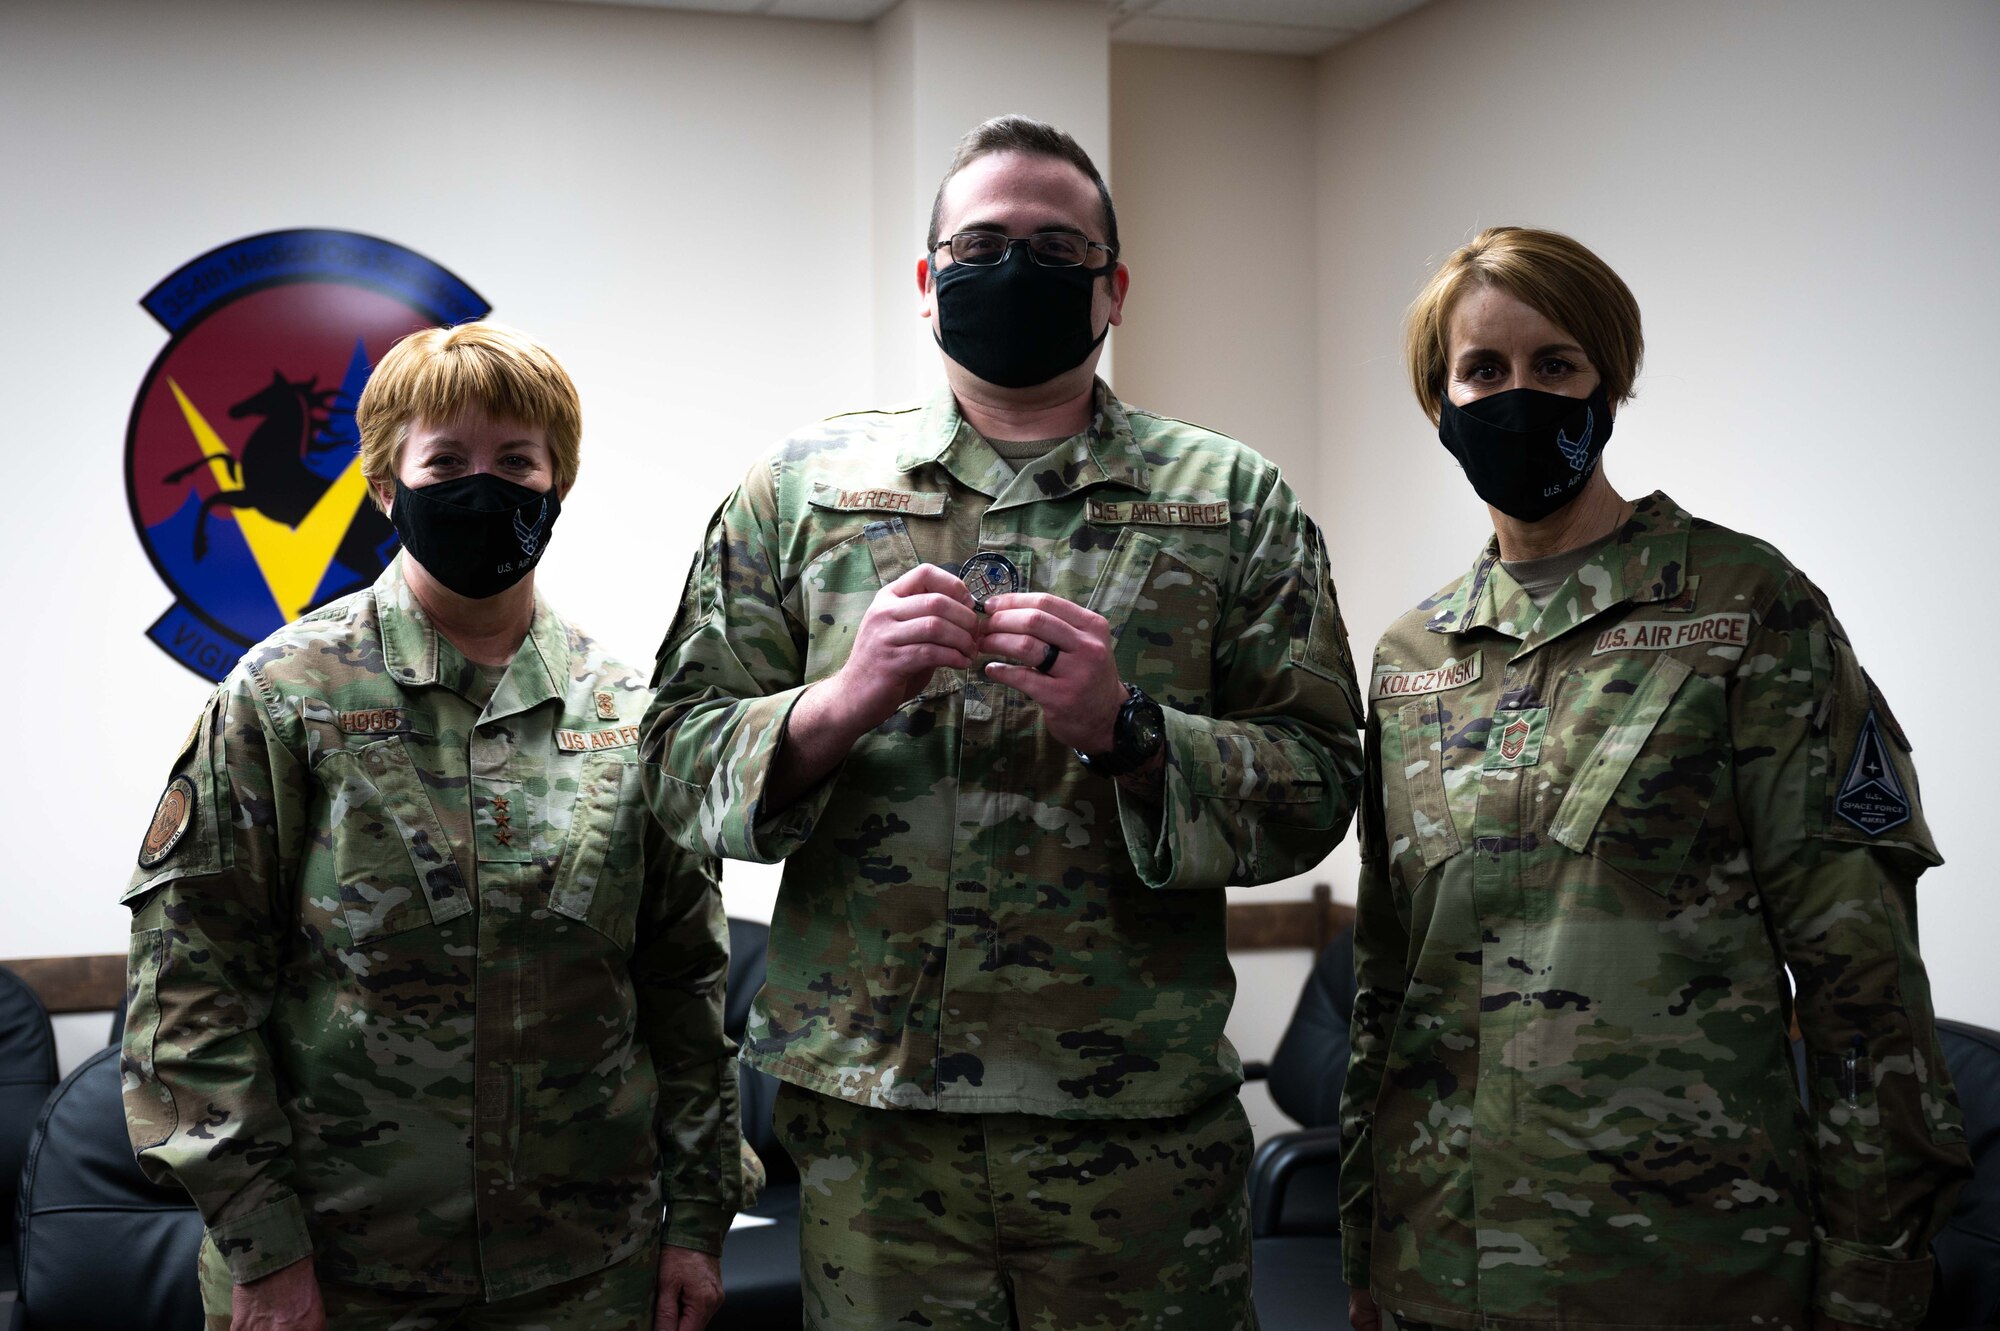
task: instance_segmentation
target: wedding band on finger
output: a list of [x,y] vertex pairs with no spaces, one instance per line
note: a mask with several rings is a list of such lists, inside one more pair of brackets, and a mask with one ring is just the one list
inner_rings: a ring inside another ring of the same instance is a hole
[[1036,672],[1045,675],[1050,674],[1061,653],[1061,649],[1055,645],[1049,644],[1042,660],[1035,668]]

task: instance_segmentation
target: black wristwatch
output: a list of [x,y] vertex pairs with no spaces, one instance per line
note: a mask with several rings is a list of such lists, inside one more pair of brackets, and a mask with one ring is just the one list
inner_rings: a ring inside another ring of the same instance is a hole
[[1114,722],[1113,748],[1107,753],[1090,754],[1075,750],[1078,760],[1091,772],[1114,777],[1134,771],[1150,762],[1163,746],[1165,739],[1163,712],[1160,705],[1136,686],[1127,683],[1128,695]]

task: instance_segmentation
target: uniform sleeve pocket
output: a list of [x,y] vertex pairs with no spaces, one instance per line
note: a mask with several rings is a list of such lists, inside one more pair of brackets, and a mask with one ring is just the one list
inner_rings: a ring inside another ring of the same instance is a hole
[[1316,523],[1301,515],[1306,537],[1306,557],[1297,570],[1301,580],[1294,615],[1291,661],[1353,692],[1355,671],[1320,530]]
[[440,924],[470,912],[471,904],[463,876],[421,777],[400,736],[352,749],[327,753],[313,772],[329,800],[328,824],[333,830],[334,869],[343,913],[354,946],[432,923]]
[[622,953],[632,949],[644,879],[641,820],[647,816],[641,795],[638,765],[606,758],[589,765],[575,797],[569,830],[548,905],[552,912],[584,924],[607,938]]
[[[1579,768],[1548,829],[1549,837],[1574,852],[1591,855],[1657,894],[1668,893],[1702,823],[1726,749],[1722,736],[1720,685],[1704,677],[1690,687],[1691,666],[1676,657],[1661,654],[1635,683],[1616,719],[1604,727]],[[1712,717],[1696,691],[1712,694]]]
[[135,930],[130,939],[126,995],[127,1019],[121,1043],[120,1064],[122,1095],[130,1139],[135,1150],[146,1150],[167,1141],[177,1125],[177,1112],[171,1092],[157,1079],[156,1046],[160,1015],[158,987],[166,966],[165,930]]

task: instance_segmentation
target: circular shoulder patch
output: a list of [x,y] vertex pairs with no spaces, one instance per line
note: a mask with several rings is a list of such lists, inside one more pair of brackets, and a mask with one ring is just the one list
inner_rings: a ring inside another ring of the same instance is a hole
[[157,806],[138,856],[139,867],[150,868],[162,863],[172,852],[191,825],[195,807],[195,791],[191,781],[185,776],[176,776],[170,781]]

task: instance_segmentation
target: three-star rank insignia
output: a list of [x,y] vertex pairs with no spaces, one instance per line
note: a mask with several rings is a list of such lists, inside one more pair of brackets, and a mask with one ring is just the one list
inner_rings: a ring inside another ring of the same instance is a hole
[[1882,738],[1876,709],[1871,706],[1863,721],[1845,777],[1833,803],[1836,814],[1872,837],[1910,821],[1912,809]]
[[182,839],[192,823],[195,807],[195,791],[192,782],[185,776],[175,776],[168,784],[160,799],[139,851],[138,863],[141,868],[150,869],[165,861]]

